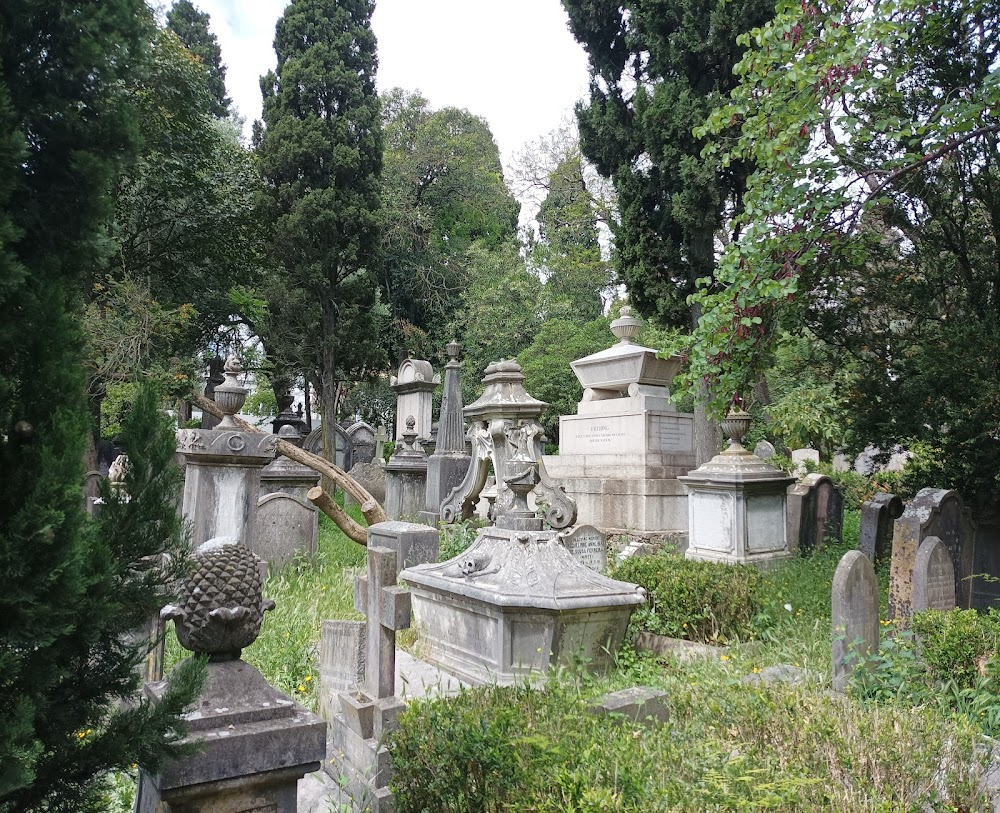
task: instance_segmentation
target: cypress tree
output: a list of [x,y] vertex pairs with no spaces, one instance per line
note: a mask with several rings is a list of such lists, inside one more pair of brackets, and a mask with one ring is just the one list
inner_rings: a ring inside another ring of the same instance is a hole
[[209,29],[210,15],[200,11],[188,0],[177,0],[167,15],[167,27],[174,32],[187,49],[201,60],[208,72],[208,88],[212,98],[211,114],[219,118],[229,117],[231,101],[226,92],[226,68],[221,59],[221,50],[216,35]]
[[[276,315],[264,344],[280,371],[284,357],[304,366],[282,373],[317,370],[324,427],[332,429],[336,419],[339,380],[373,362],[381,362],[373,316],[377,316],[379,221],[382,157],[382,134],[379,101],[375,91],[376,43],[370,22],[375,3],[371,0],[292,0],[277,24],[274,44],[278,68],[261,79],[264,129],[257,128],[256,138],[263,174],[268,184],[273,231],[272,262],[278,271],[269,304]],[[290,336],[281,334],[283,326],[295,322],[301,327]],[[332,460],[334,445],[332,435],[324,445]]]
[[189,675],[178,683],[179,692],[164,707],[113,711],[116,702],[135,693],[140,652],[122,642],[121,633],[145,620],[163,596],[142,557],[184,548],[177,524],[164,519],[176,492],[176,476],[163,466],[173,454],[173,438],[140,410],[129,433],[137,459],[126,488],[135,504],[112,499],[100,522],[87,520],[82,499],[83,458],[89,426],[80,329],[81,293],[90,272],[104,261],[111,246],[103,227],[111,212],[110,192],[120,168],[135,153],[137,124],[120,90],[134,61],[142,58],[153,25],[143,0],[39,3],[10,0],[0,6],[0,313],[0,528],[0,811],[96,809],[100,778],[106,771],[139,762],[153,766],[162,755],[177,712],[195,688]]

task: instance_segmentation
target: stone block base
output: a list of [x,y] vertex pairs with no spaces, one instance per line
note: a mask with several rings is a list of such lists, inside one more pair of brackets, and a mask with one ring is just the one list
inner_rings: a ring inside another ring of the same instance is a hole
[[369,811],[373,813],[391,813],[394,809],[393,799],[388,787],[391,771],[391,766],[388,751],[380,741],[373,736],[365,738],[355,731],[343,714],[333,716],[329,729],[330,737],[327,746],[328,759],[324,764],[324,769],[350,797],[355,811]]

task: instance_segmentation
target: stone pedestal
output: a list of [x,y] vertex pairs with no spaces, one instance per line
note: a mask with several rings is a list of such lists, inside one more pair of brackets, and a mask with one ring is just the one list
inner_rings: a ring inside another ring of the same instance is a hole
[[368,544],[394,551],[397,555],[397,572],[407,567],[420,564],[437,562],[438,558],[440,534],[437,528],[431,528],[424,524],[399,521],[388,521],[368,526]]
[[385,467],[386,479],[386,494],[384,507],[388,518],[392,520],[407,520],[416,519],[424,507],[425,501],[427,470],[427,458],[419,444],[415,430],[415,419],[411,415],[407,419],[407,429],[395,452]]
[[[138,813],[262,813],[296,813],[297,783],[304,775],[320,769],[326,754],[326,723],[270,686],[255,668],[240,660],[209,664],[207,682],[192,712],[187,714],[190,731],[187,740],[200,743],[197,755],[169,762],[157,775],[142,774],[135,808]],[[146,694],[156,703],[164,694],[167,682],[147,683]]]
[[686,476],[679,478],[689,490],[689,541],[685,556],[690,559],[720,562],[764,565],[792,556],[786,526],[786,489],[795,479],[774,468],[744,448],[740,443],[751,420],[747,413],[741,412],[729,416],[723,423],[724,430],[730,433],[730,448]]
[[182,508],[183,515],[191,522],[193,544],[198,545],[213,537],[228,537],[250,541],[254,539],[262,468],[273,460],[276,448],[275,435],[241,432],[232,417],[245,401],[247,391],[238,385],[236,378],[242,368],[236,357],[231,357],[225,364],[226,383],[215,387],[215,400],[225,414],[215,429],[182,429],[177,432],[178,451],[185,459],[185,479]]
[[420,521],[430,525],[436,525],[440,517],[441,505],[451,492],[462,483],[470,466],[471,458],[466,449],[460,374],[459,352],[460,348],[457,342],[453,341],[447,345],[449,360],[445,368],[444,390],[435,450],[427,460],[427,474],[424,510],[420,513]]
[[571,366],[584,388],[583,399],[578,406],[576,415],[560,417],[559,454],[545,456],[545,466],[552,477],[559,480],[578,505],[578,521],[593,525],[609,533],[660,534],[682,532],[688,528],[687,493],[676,478],[696,467],[693,439],[694,416],[678,412],[670,402],[669,384],[679,367],[679,359],[659,359],[655,350],[630,343],[642,324],[623,306],[621,317],[612,323],[612,332],[622,340],[612,348],[573,362]]

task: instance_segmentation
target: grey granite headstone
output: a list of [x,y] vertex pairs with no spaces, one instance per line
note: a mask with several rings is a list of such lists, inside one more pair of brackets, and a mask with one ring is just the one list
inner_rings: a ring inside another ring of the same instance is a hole
[[871,563],[861,552],[854,550],[846,553],[837,567],[832,582],[832,654],[833,686],[836,691],[845,691],[854,672],[864,665],[868,655],[878,652],[879,640],[879,601],[877,580]]
[[773,444],[766,440],[761,440],[754,448],[753,453],[758,457],[764,460],[771,458],[776,454],[776,450]]
[[563,544],[574,556],[577,560],[596,572],[605,573],[607,569],[607,537],[603,532],[593,526],[587,525],[582,525],[573,529],[571,533],[561,537]]
[[[357,464],[349,472],[350,476],[370,494],[379,504],[384,504],[386,497],[386,475],[384,467],[375,461],[371,461]],[[345,492],[345,506],[356,504],[355,499]]]
[[319,693],[318,702],[320,716],[329,722],[340,709],[339,695],[343,692],[356,691],[364,679],[366,648],[366,626],[364,621],[334,620],[325,620],[322,625],[319,656]]
[[352,442],[353,453],[353,461],[355,467],[360,463],[370,463],[374,459],[376,443],[376,436],[375,431],[370,425],[363,421],[359,421],[348,427],[346,431]]
[[816,465],[820,464],[820,456],[818,451],[810,448],[791,450],[791,459],[796,465],[796,473],[800,476],[807,473],[806,462]]
[[955,609],[956,604],[955,579],[954,568],[947,550],[942,541],[937,536],[927,536],[918,549],[914,567],[912,608],[915,613],[929,609],[948,611]]
[[788,498],[786,506],[789,535],[800,551],[820,549],[824,546],[827,539],[840,540],[842,536],[843,518],[843,494],[830,477],[817,473],[810,473],[788,489]]
[[393,550],[397,553],[397,571],[414,565],[438,561],[440,538],[439,531],[424,524],[405,522],[396,520],[374,524],[368,528],[368,544]]
[[251,549],[273,569],[278,569],[297,556],[313,557],[316,553],[318,537],[317,510],[313,505],[296,496],[280,492],[262,496],[258,502],[254,541]]
[[878,493],[862,504],[858,548],[875,565],[889,557],[891,553],[893,524],[903,513],[903,502],[896,494]]

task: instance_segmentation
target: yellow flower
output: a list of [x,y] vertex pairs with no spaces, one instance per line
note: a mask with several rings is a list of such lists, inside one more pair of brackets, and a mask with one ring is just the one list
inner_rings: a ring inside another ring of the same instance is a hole
[[724,655],[721,655],[721,660],[725,662],[730,660],[730,656],[726,654],[722,654]]
[[313,679],[311,675],[305,677],[305,681],[308,682],[312,681],[312,679]]
[[758,667],[754,666],[752,669],[752,673],[755,674],[759,674],[762,670]]
[[298,693],[303,693],[306,691],[306,687],[302,684],[299,684],[297,688]]

